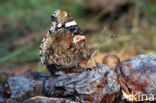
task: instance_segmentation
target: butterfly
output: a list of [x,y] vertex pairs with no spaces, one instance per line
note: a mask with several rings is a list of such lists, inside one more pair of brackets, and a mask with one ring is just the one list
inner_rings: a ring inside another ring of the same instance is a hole
[[51,17],[52,25],[48,32],[44,37],[41,43],[40,48],[40,56],[41,62],[47,66],[47,67],[51,67],[57,69],[66,69],[78,67],[81,64],[79,63],[84,63],[88,61],[95,52],[95,49],[93,48],[88,48],[85,36],[83,34],[80,29],[77,25],[77,23],[66,11],[57,9],[52,15]]

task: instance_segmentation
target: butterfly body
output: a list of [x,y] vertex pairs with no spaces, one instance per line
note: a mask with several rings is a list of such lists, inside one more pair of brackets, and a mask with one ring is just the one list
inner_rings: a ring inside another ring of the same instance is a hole
[[52,22],[52,26],[49,30],[49,31],[45,36],[42,41],[40,48],[40,54],[41,62],[46,65],[54,65],[52,66],[56,68],[54,69],[64,69],[69,68],[78,67],[81,62],[87,62],[90,58],[95,50],[91,49],[88,48],[87,45],[85,38],[85,37],[80,30],[80,29],[77,25],[76,21],[72,19],[72,17],[68,15],[66,11],[60,10],[56,10],[52,16],[51,15]]

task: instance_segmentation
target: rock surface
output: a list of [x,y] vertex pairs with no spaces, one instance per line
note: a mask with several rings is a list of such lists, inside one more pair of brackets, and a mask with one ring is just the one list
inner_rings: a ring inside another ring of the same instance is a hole
[[51,97],[47,98],[49,97],[39,96],[35,96],[37,97],[33,97],[29,99],[24,101],[23,103],[77,103],[73,101],[68,99],[62,98],[53,98]]
[[117,72],[119,80],[123,93],[124,98],[128,99],[130,101],[141,101],[146,100],[150,101],[154,100],[154,96],[156,99],[156,55],[150,55],[152,56],[146,55],[141,55],[135,58],[126,60],[121,62],[119,66],[117,68]]
[[43,90],[43,82],[48,76],[48,74],[46,73],[37,73],[33,72],[35,73],[31,72],[33,73],[26,73],[22,75],[14,76],[10,78],[9,79],[7,83],[4,83],[6,84],[2,87],[5,89],[4,94],[4,95],[8,94],[6,95],[10,95],[6,97],[6,96],[3,97],[8,98],[14,99],[18,101],[22,101],[31,97],[33,97],[37,95],[41,95]]
[[[117,76],[115,72],[105,65],[103,64],[99,64],[98,67],[94,67],[89,69],[87,68],[80,68],[83,69],[83,72],[77,73],[65,73],[60,71],[56,72],[56,75],[51,75],[51,76],[47,73],[38,73],[36,72],[26,73],[22,75],[14,76],[10,78],[9,79],[5,90],[1,89],[1,91],[5,91],[4,94],[10,92],[9,97],[3,97],[1,100],[0,98],[1,102],[2,100],[9,103],[11,103],[7,101],[15,101],[22,102],[25,100],[29,99],[30,100],[24,102],[32,101],[36,100],[34,101],[44,100],[48,102],[49,100],[54,101],[56,101],[54,99],[46,98],[47,97],[40,98],[34,96],[42,96],[68,98],[67,100],[65,98],[64,100],[60,99],[58,101],[68,101],[68,99],[72,99],[76,101],[77,102],[101,102],[103,101],[110,102],[114,101],[115,97],[117,97],[120,92],[120,85],[117,80]],[[31,98],[34,97],[36,98]]]
[[110,55],[106,55],[103,59],[102,63],[106,65],[115,71],[116,71],[116,66],[120,63],[120,59],[117,55],[109,54]]
[[[127,103],[127,101],[122,101],[121,97],[125,98],[130,101],[140,101],[143,99],[145,102],[147,96],[148,101],[154,101],[152,96],[156,97],[156,55],[148,56],[150,55],[141,55],[135,58],[126,60],[121,62],[117,67],[116,72],[110,68],[103,64],[99,64],[92,68],[87,68],[81,67],[81,72],[69,72],[67,73],[63,71],[57,71],[55,75],[52,75],[48,73],[42,73],[32,72],[21,75],[10,77],[7,83],[0,85],[0,103],[57,103],[75,103],[79,102],[86,103],[90,102],[91,103],[101,103],[99,102],[106,103]],[[123,94],[121,95],[121,90]],[[142,98],[142,94],[143,96],[145,98]],[[134,95],[129,95],[132,94]]]
[[45,81],[44,92],[47,96],[56,97],[71,97],[75,99],[76,101],[81,102],[107,102],[114,101],[114,97],[120,92],[120,86],[117,80],[117,76],[115,72],[104,64],[99,64],[98,67],[94,67],[90,70],[87,70],[87,68],[83,68],[84,70],[84,72],[80,73],[76,73],[64,74],[64,72],[57,72],[58,77],[52,77]]

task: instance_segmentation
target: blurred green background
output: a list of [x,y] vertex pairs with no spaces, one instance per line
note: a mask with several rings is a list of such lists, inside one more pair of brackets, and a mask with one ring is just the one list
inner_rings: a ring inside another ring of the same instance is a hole
[[[56,9],[61,9],[65,10],[75,19],[82,30],[84,34],[88,39],[89,46],[97,47],[97,55],[113,53],[124,56],[124,55],[133,56],[140,54],[152,54],[156,53],[156,0],[94,0],[1,0],[0,3],[0,72],[3,72],[13,74],[18,74],[18,72],[35,71],[45,72],[45,67],[41,64],[39,56],[39,49],[40,43],[43,37],[47,32],[51,25],[51,21],[50,17]],[[115,34],[115,39],[110,37]]]

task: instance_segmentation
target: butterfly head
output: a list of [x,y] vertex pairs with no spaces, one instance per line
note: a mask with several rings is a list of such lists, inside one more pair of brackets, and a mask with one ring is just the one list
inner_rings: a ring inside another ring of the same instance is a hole
[[53,27],[50,29],[52,31],[60,29],[64,28],[62,29],[67,29],[71,31],[73,34],[77,34],[82,35],[82,33],[80,29],[77,25],[76,21],[65,11],[57,9],[53,14],[51,17]]
[[68,27],[77,25],[75,21],[73,20],[71,16],[69,16],[67,12],[62,10],[57,9],[53,14],[51,17],[52,22],[56,22],[56,28],[58,28],[58,29],[63,27],[66,28]]

